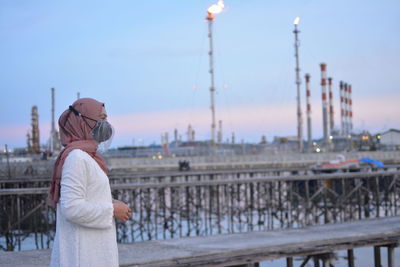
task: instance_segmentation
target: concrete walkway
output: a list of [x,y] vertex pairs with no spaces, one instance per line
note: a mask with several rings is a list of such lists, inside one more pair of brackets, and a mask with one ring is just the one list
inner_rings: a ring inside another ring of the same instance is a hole
[[[120,266],[144,266],[148,267],[185,266],[198,266],[202,265],[213,266],[222,266],[240,264],[300,255],[307,255],[318,254],[364,246],[375,246],[393,244],[397,244],[400,239],[400,216],[374,219],[338,224],[332,224],[295,229],[220,235],[205,237],[182,238],[170,240],[141,242],[119,245]],[[0,266],[4,267],[41,266],[49,266],[50,250],[35,250],[37,251],[5,252],[0,252]]]

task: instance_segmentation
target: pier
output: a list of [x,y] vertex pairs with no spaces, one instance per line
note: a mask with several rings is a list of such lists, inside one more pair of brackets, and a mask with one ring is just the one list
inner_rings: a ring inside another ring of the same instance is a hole
[[[137,183],[122,182],[126,177],[111,186],[114,197],[128,203],[133,211],[133,217],[126,223],[117,223],[117,239],[121,243],[156,240],[165,240],[186,237],[203,236],[295,228],[321,224],[336,223],[373,218],[399,216],[400,182],[400,171],[394,170],[366,172],[306,175],[302,174],[279,176],[274,175],[266,176],[261,173],[229,173],[221,172],[174,176],[162,177],[154,176]],[[2,235],[5,241],[2,250],[22,250],[27,239],[31,239],[36,249],[50,248],[54,236],[55,226],[55,213],[45,203],[48,187],[39,188],[9,188],[0,190],[0,199],[4,207],[1,211]]]
[[[398,245],[400,238],[400,216],[386,218],[372,219],[336,224],[329,224],[307,227],[299,229],[289,229],[273,231],[258,231],[246,233],[215,235],[217,236],[183,238],[159,241],[151,241],[126,244],[119,244],[119,250],[120,266],[151,267],[217,266],[258,266],[258,262],[282,258],[286,258],[287,267],[292,267],[294,256],[304,256],[301,267],[311,260],[317,265],[329,266],[331,254],[338,250],[348,250],[348,266],[355,266],[353,254],[353,249],[359,247],[371,247],[371,255],[374,250],[374,266],[381,266],[382,261],[380,252],[383,247],[388,250],[387,266],[395,267],[394,250]],[[28,261],[31,266],[49,266],[50,250],[36,250],[34,251],[12,252],[0,252],[0,261],[3,267],[24,267]]]

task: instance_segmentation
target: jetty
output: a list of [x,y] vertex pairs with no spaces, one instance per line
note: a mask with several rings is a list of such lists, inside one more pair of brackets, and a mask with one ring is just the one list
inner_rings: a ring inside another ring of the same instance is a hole
[[[287,267],[293,267],[293,256],[304,256],[302,267],[311,260],[323,266],[329,266],[331,253],[340,250],[347,250],[348,256],[348,266],[355,266],[353,249],[360,247],[371,247],[371,254],[374,250],[374,260],[370,266],[381,266],[381,248],[388,249],[388,267],[395,267],[394,249],[398,246],[400,238],[400,216],[389,217],[334,224],[329,224],[306,227],[298,229],[290,229],[270,231],[257,231],[245,233],[227,234],[203,237],[194,237],[157,241],[150,241],[125,244],[119,244],[119,250],[120,266],[149,267],[177,267],[200,266],[257,266],[261,261],[285,258]],[[15,267],[34,266],[48,266],[50,259],[50,250],[36,250],[32,251],[8,252],[0,252],[0,262],[3,267]]]

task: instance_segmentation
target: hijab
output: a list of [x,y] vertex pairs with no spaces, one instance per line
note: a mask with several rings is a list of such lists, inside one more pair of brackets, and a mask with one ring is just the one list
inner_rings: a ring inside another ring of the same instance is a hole
[[[58,122],[60,130],[60,138],[63,149],[58,156],[55,162],[51,179],[50,189],[48,199],[48,204],[53,207],[55,207],[59,200],[63,165],[70,152],[76,149],[80,149],[86,152],[96,161],[103,171],[107,174],[107,169],[105,161],[100,155],[96,153],[98,144],[92,137],[91,129],[95,126],[96,122],[84,118],[84,117],[77,115],[71,110],[67,109],[61,115]],[[100,120],[100,117],[104,104],[90,98],[81,98],[74,102],[72,106],[83,115],[96,120]]]

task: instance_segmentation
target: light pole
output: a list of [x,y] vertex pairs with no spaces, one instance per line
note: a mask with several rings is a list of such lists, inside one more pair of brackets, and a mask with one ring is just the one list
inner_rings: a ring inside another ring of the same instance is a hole
[[209,34],[208,32],[209,42],[209,71],[211,80],[210,89],[210,100],[211,102],[210,107],[212,116],[211,131],[211,145],[215,147],[216,141],[216,129],[215,106],[215,89],[214,68],[213,45],[213,37],[212,30],[213,22],[215,19],[215,15],[223,11],[224,5],[223,1],[219,0],[218,3],[213,5],[208,8],[207,13],[208,28]]
[[296,69],[295,67],[296,76],[297,96],[297,130],[298,144],[298,148],[300,152],[303,152],[303,128],[302,113],[301,109],[300,92],[301,79],[300,78],[299,56],[298,49],[299,51],[299,45],[298,35],[300,31],[298,30],[297,26],[300,20],[300,17],[296,17],[293,22],[294,26],[294,30],[293,32],[295,36],[295,49]]

